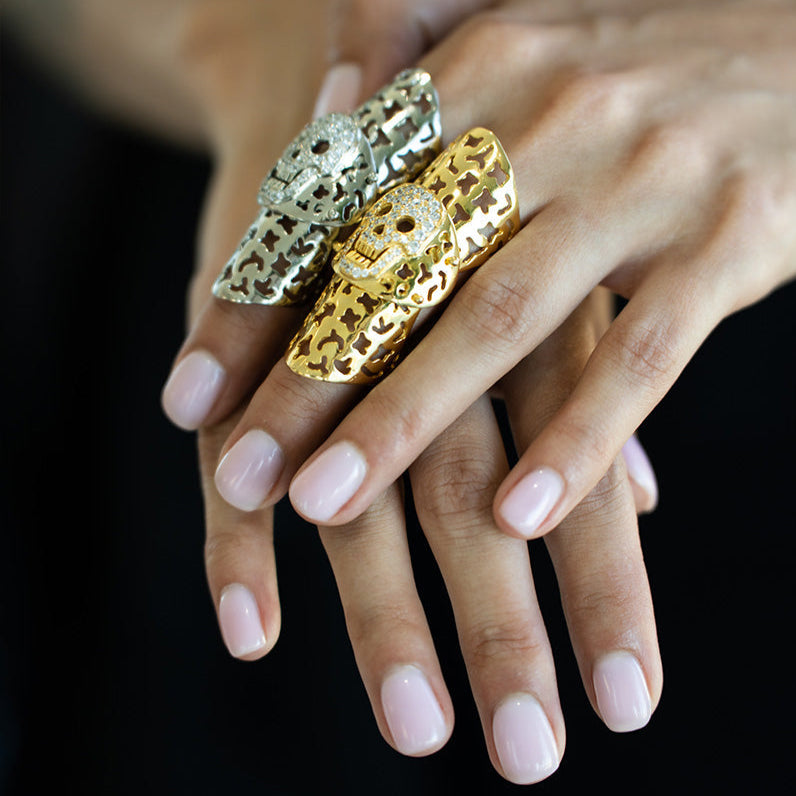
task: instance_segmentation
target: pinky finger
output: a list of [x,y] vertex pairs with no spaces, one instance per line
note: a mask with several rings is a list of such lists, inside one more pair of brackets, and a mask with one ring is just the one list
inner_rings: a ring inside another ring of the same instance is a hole
[[706,280],[695,277],[697,269],[667,267],[654,270],[600,340],[569,399],[536,438],[498,490],[495,502],[495,516],[500,527],[510,535],[526,538],[538,537],[554,528],[598,483],[631,435],[670,388],[702,342],[725,312],[720,293]]

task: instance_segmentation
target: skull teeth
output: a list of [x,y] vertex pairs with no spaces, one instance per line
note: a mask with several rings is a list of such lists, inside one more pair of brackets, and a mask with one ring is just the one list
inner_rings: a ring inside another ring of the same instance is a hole
[[372,261],[376,260],[383,250],[377,248],[360,236],[360,237],[356,242],[352,253],[356,259],[363,260]]

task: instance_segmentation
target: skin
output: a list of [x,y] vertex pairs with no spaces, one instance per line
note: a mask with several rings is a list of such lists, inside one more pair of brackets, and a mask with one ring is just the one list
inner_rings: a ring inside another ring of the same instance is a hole
[[[192,328],[176,362],[194,350],[209,350],[226,367],[227,382],[198,436],[207,521],[206,565],[215,605],[226,586],[243,583],[255,597],[266,640],[262,647],[241,656],[252,661],[267,653],[277,640],[281,621],[272,544],[272,505],[286,493],[291,474],[363,392],[357,388],[300,379],[277,360],[300,315],[294,310],[236,306],[207,298],[212,280],[251,216],[251,200],[258,182],[282,147],[275,152],[228,149],[233,160],[222,162],[209,195],[202,231],[202,257],[191,294]],[[556,690],[552,655],[535,596],[526,544],[502,536],[490,512],[495,490],[509,470],[489,401],[480,398],[452,427],[432,441],[409,470],[418,515],[447,583],[484,728],[488,750],[496,769],[505,775],[496,750],[492,725],[497,708],[510,694],[531,694],[539,701],[553,729],[558,759],[563,753],[566,733]],[[587,694],[597,710],[592,673],[597,659],[618,649],[630,652],[641,664],[652,706],[658,703],[662,679],[652,606],[639,544],[632,487],[621,458],[612,463],[594,493],[549,539]],[[446,741],[453,724],[453,710],[411,575],[399,492],[395,480],[366,512],[341,527],[319,529],[337,580],[357,661],[382,734],[396,749],[380,697],[381,684],[396,666],[410,664],[424,673],[444,714],[446,732],[420,754],[432,753]],[[519,449],[524,450],[554,410],[566,400],[612,313],[608,291],[596,291],[579,306],[560,330],[521,362],[503,386]],[[217,464],[240,435],[242,406],[263,369],[277,362],[243,414],[244,420],[257,406],[268,405],[268,421],[257,424],[278,438],[287,458],[282,474],[256,511],[242,512],[221,501],[212,479]],[[639,509],[651,508],[655,498],[637,489]],[[376,86],[390,77],[373,75]]]
[[[440,705],[448,732],[422,754],[440,747],[452,727],[453,712],[411,576],[396,478],[408,468],[421,522],[446,580],[492,763],[504,775],[491,724],[501,702],[511,693],[531,694],[539,701],[552,727],[559,758],[565,741],[550,649],[533,592],[527,548],[499,512],[500,501],[523,474],[542,464],[560,471],[567,488],[542,527],[554,564],[586,691],[596,710],[593,669],[604,654],[625,649],[640,662],[653,709],[660,695],[662,677],[649,592],[638,540],[632,491],[619,450],[712,327],[725,315],[760,298],[793,274],[794,144],[793,11],[786,3],[624,3],[506,3],[458,24],[479,5],[391,3],[382,15],[368,11],[374,4],[317,4],[317,14],[267,3],[173,3],[175,40],[138,41],[145,58],[126,60],[142,86],[167,65],[187,113],[170,101],[158,110],[144,100],[128,114],[185,141],[207,142],[217,163],[201,226],[199,262],[189,293],[189,334],[176,362],[195,349],[210,350],[224,365],[228,379],[198,436],[207,525],[206,562],[213,601],[229,583],[244,583],[255,596],[267,643],[247,658],[265,655],[278,638],[280,617],[272,543],[272,506],[301,465],[338,440],[352,441],[365,455],[370,470],[360,490],[320,532],[336,576],[357,660],[383,736],[396,747],[381,704],[380,686],[393,666],[410,663],[423,671]],[[329,59],[362,64],[361,97],[422,56],[440,93],[446,140],[477,122],[497,131],[515,167],[526,229],[476,274],[399,369],[364,398],[355,390],[292,380],[278,357],[301,315],[298,311],[231,306],[208,298],[211,283],[251,218],[256,187],[284,146],[308,118]],[[280,479],[257,511],[243,512],[222,501],[212,480],[219,458],[250,428],[279,429],[287,462]],[[500,381],[521,462],[510,472],[484,392]],[[599,283],[631,300],[616,322]],[[262,81],[275,59],[289,65],[276,81]],[[80,47],[58,57],[81,74]],[[438,391],[448,397],[443,411],[427,412]],[[107,13],[124,14],[124,4],[106,4]],[[308,46],[304,53],[292,45],[299,33]],[[434,395],[423,384],[434,369]]]
[[[421,522],[448,584],[493,764],[501,771],[490,722],[505,695],[530,692],[541,702],[562,752],[563,722],[553,687],[553,669],[535,600],[471,585],[495,532],[520,538],[547,534],[587,692],[595,703],[592,674],[599,657],[615,650],[629,650],[641,664],[653,707],[660,693],[661,674],[651,609],[626,479],[618,454],[624,442],[670,387],[701,342],[723,317],[764,297],[796,272],[796,126],[794,66],[796,15],[788,3],[603,3],[584,4],[506,3],[469,19],[422,59],[440,93],[446,140],[477,123],[497,131],[514,165],[525,229],[472,277],[401,366],[360,400],[319,448],[316,444],[362,394],[356,389],[301,380],[277,362],[221,447],[221,458],[251,429],[264,429],[280,442],[286,466],[261,503],[267,508],[283,495],[290,482],[294,506],[301,511],[297,482],[320,455],[340,441],[360,451],[368,470],[361,486],[320,528],[338,582],[360,668],[384,736],[392,742],[377,690],[391,664],[412,663],[425,672],[451,726],[450,705],[410,578],[405,547],[383,544],[402,534],[392,483],[408,468]],[[519,528],[503,513],[504,501],[523,477],[543,467],[557,473],[563,489],[533,529]],[[522,457],[513,469],[484,453],[483,439],[494,439],[494,425],[479,396],[500,382]],[[212,302],[181,351],[211,350],[227,365],[238,338],[217,335],[224,322]],[[625,309],[588,341],[575,344],[598,284],[629,300]],[[368,558],[370,571],[384,573],[362,585],[352,538],[383,542]],[[479,528],[477,554],[470,559],[445,541],[463,534],[458,524]],[[538,379],[566,384],[539,405],[528,396]],[[214,405],[208,423],[227,413],[242,391],[238,384]],[[467,609],[471,592],[493,609],[487,622]],[[234,552],[217,584],[240,577],[243,566]],[[265,618],[273,611],[275,589],[258,603]],[[512,564],[497,556],[492,570],[510,572]],[[539,358],[548,345],[569,356]],[[485,495],[492,512],[466,498]],[[464,522],[450,506],[468,505]]]

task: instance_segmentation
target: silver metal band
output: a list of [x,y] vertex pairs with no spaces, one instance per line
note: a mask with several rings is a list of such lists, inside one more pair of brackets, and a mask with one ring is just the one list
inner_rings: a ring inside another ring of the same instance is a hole
[[214,296],[235,302],[274,305],[298,303],[314,298],[313,282],[329,258],[332,243],[342,227],[355,223],[380,194],[400,183],[410,180],[432,161],[440,149],[441,127],[437,96],[427,72],[415,69],[404,71],[350,115],[331,113],[307,125],[286,149],[261,186],[257,199],[263,208],[212,287]]

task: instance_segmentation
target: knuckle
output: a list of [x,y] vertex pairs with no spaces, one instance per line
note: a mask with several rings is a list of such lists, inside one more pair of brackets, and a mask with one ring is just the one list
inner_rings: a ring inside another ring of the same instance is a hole
[[627,480],[624,472],[614,461],[606,473],[589,493],[572,512],[573,521],[587,516],[590,531],[594,531],[595,521],[595,516],[601,516],[600,525],[612,527],[616,521],[617,516],[624,508],[628,499]]
[[632,385],[656,390],[662,382],[667,382],[676,371],[678,363],[677,331],[673,321],[664,323],[660,322],[652,322],[644,324],[624,324],[613,330],[605,339],[609,353],[620,373],[629,379]]
[[366,417],[376,419],[368,422],[366,434],[372,450],[378,450],[383,461],[393,461],[403,457],[406,451],[422,450],[428,443],[425,436],[430,417],[422,401],[417,399],[417,392],[411,393],[401,389],[400,381],[395,387],[390,382],[396,378],[394,375],[377,386],[362,405],[367,408]]
[[670,174],[680,179],[684,175],[690,180],[697,179],[702,175],[706,174],[715,156],[715,147],[711,146],[707,136],[701,133],[699,124],[685,119],[671,120],[653,124],[642,132],[628,164],[628,173],[632,176],[641,177],[646,183],[651,177],[667,179]]
[[243,561],[251,558],[254,554],[252,540],[246,536],[231,530],[223,530],[208,535],[204,545],[204,558],[206,570],[210,573],[227,571],[236,567]]
[[[586,462],[590,470],[595,462],[613,461],[616,455],[616,445],[612,438],[609,430],[605,424],[598,422],[598,418],[588,413],[584,413],[574,406],[569,406],[555,418],[557,432],[560,436],[562,449],[576,451],[578,461]],[[570,475],[567,480],[578,480]]]
[[473,337],[480,340],[497,349],[498,353],[510,353],[527,338],[531,325],[527,287],[521,276],[508,273],[494,273],[487,276],[486,272],[476,273],[462,289],[459,300],[468,328],[472,330]]
[[480,535],[484,527],[484,518],[490,518],[492,504],[497,484],[490,471],[484,464],[484,459],[477,450],[460,449],[455,451],[441,451],[436,461],[427,463],[423,468],[421,475],[413,480],[413,489],[416,495],[416,505],[425,527],[436,532],[454,535],[458,538],[465,534]]
[[572,624],[592,628],[609,625],[613,627],[629,626],[633,624],[633,618],[636,614],[639,601],[633,578],[620,569],[610,573],[603,572],[570,588],[564,604],[568,622]]
[[567,69],[559,78],[559,89],[551,100],[550,109],[554,117],[572,121],[580,126],[586,121],[591,125],[612,126],[628,118],[636,91],[637,79],[631,72],[583,67]]
[[399,599],[394,599],[375,602],[367,606],[349,604],[344,606],[347,630],[353,647],[358,650],[365,648],[375,649],[386,644],[404,643],[407,638],[420,636],[423,632],[422,624],[413,610]]
[[504,662],[510,663],[521,661],[526,664],[537,659],[544,649],[544,645],[540,638],[533,633],[533,628],[526,613],[503,617],[498,620],[492,618],[462,632],[462,648],[468,658],[476,668],[484,668],[500,664]]
[[518,25],[496,9],[484,9],[469,16],[461,25],[457,31],[461,40],[461,46],[466,50],[501,52],[521,39],[525,42],[525,37]]
[[277,418],[293,423],[304,424],[309,419],[322,422],[328,413],[328,397],[322,388],[322,384],[295,375],[286,368],[280,368],[276,374],[271,374],[276,380],[274,384],[270,379],[265,382],[263,389],[267,391],[267,395],[258,392],[255,398],[256,406],[264,406],[268,411],[262,413],[264,417]]

